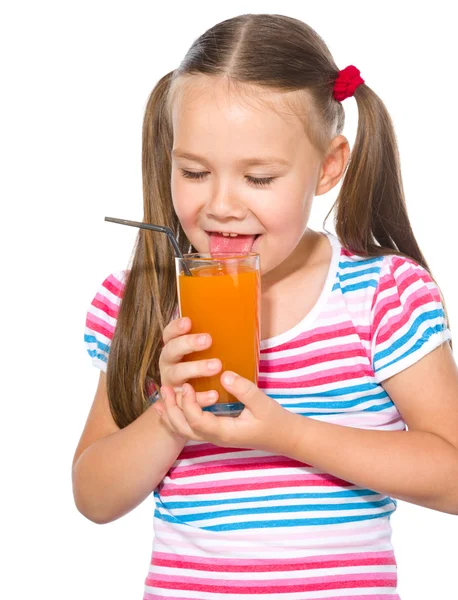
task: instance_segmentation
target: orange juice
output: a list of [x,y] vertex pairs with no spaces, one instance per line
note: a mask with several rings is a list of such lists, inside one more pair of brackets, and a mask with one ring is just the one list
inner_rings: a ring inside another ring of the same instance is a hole
[[221,261],[220,263],[191,267],[192,277],[180,272],[178,276],[180,315],[190,317],[192,324],[191,333],[209,333],[212,338],[212,345],[207,349],[187,355],[182,359],[187,361],[219,358],[222,363],[222,370],[214,376],[196,378],[189,381],[197,393],[216,389],[219,394],[218,404],[225,403],[240,403],[237,399],[226,391],[220,383],[221,374],[226,370],[230,370],[257,384],[258,379],[260,327],[260,271],[252,266]]

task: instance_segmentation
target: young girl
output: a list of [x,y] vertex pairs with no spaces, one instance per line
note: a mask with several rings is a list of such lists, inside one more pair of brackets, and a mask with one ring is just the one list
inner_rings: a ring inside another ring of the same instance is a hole
[[[182,252],[253,251],[260,253],[262,274],[261,355],[258,386],[223,368],[220,360],[183,362],[184,355],[211,347],[210,335],[193,331],[189,318],[178,319],[173,253],[164,235],[140,230],[131,268],[108,275],[92,302],[87,315],[85,342],[94,365],[101,370],[98,389],[73,461],[74,498],[79,511],[95,523],[107,523],[125,515],[154,491],[154,548],[145,582],[144,600],[243,599],[399,599],[390,521],[397,499],[458,515],[458,377],[450,346],[451,337],[440,292],[413,235],[406,210],[395,135],[386,107],[352,65],[340,72],[323,40],[305,23],[282,15],[246,14],[219,23],[195,41],[179,67],[159,80],[148,101],[143,128],[144,222],[167,225],[176,232]],[[204,409],[216,401],[215,392],[194,394],[192,378],[220,372],[223,386],[247,406],[238,418],[218,417]],[[335,187],[343,179],[336,205],[335,234],[312,231],[307,225],[313,199]],[[344,124],[343,99],[354,95],[359,109],[358,131],[351,158],[347,139],[341,134]]]

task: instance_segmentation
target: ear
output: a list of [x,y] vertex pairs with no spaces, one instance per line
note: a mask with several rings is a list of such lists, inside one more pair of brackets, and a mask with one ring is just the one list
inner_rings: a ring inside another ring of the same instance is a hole
[[334,187],[341,179],[345,171],[350,155],[350,149],[348,141],[346,137],[342,135],[338,135],[331,141],[328,152],[323,160],[315,193],[316,196],[322,195]]

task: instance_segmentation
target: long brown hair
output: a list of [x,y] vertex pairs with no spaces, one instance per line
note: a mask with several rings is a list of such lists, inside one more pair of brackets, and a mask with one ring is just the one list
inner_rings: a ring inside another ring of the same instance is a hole
[[[171,108],[180,85],[198,75],[226,79],[231,86],[243,85],[283,92],[292,99],[293,110],[305,116],[303,127],[320,156],[324,157],[330,141],[343,131],[345,115],[342,104],[333,98],[332,89],[339,70],[326,44],[314,30],[303,22],[287,16],[272,14],[245,14],[218,23],[194,41],[178,68],[160,79],[148,99],[143,123],[142,158],[144,222],[166,225],[173,229],[183,252],[196,251],[190,244],[173,209],[170,182],[173,135],[171,117]],[[342,245],[362,256],[379,256],[396,254],[410,258],[431,272],[414,236],[406,209],[397,144],[392,121],[383,102],[366,84],[361,84],[354,94],[359,112],[356,140],[337,200],[327,217],[335,210],[335,231]],[[126,427],[150,406],[144,390],[149,379],[160,385],[159,358],[163,345],[161,333],[176,309],[177,295],[173,254],[165,235],[139,230],[126,282],[107,367],[107,388],[112,414],[119,427]]]

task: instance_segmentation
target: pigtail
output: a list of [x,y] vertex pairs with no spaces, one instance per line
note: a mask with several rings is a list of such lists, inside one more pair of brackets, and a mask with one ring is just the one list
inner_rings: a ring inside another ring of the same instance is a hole
[[[160,387],[159,358],[163,345],[162,335],[165,325],[172,319],[177,302],[174,255],[166,236],[139,229],[127,277],[107,364],[107,390],[112,414],[119,427],[124,427],[141,415],[149,406],[147,390]],[[169,91],[174,71],[160,79],[151,93],[146,106],[142,135],[142,169],[144,204],[144,222],[170,226],[175,233],[183,253],[189,252],[189,244],[173,209],[170,183],[171,171],[171,152],[173,136],[169,115]]]
[[[412,259],[425,268],[433,279],[433,275],[413,233],[407,210],[402,180],[398,147],[392,120],[382,100],[366,85],[362,84],[354,92],[359,112],[357,134],[347,170],[337,199],[331,211],[335,210],[334,224],[336,233],[342,244],[356,254],[364,256],[381,256],[387,254],[401,255]],[[444,298],[439,288],[444,309],[447,326],[449,321]]]
[[372,256],[384,254],[401,254],[411,258],[429,270],[427,263],[414,236],[407,212],[402,180],[397,142],[391,118],[383,102],[367,85],[363,84],[356,89],[354,94],[358,107],[359,115],[356,139],[347,170],[335,206],[335,227],[337,235],[347,247],[357,254]]

